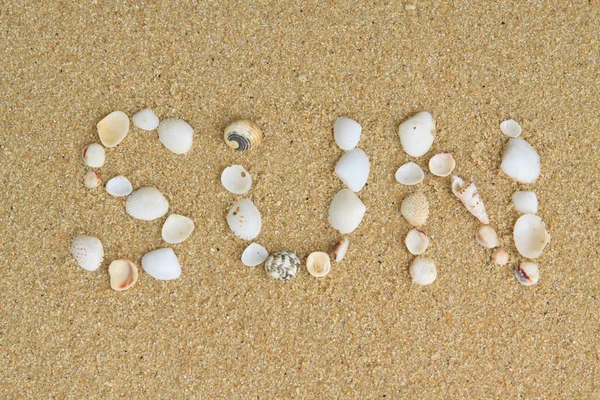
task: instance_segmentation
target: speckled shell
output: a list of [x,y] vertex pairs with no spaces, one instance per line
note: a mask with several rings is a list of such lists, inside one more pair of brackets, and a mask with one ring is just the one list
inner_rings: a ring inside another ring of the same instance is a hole
[[294,253],[286,251],[282,251],[271,254],[265,262],[265,270],[270,277],[274,279],[284,280],[288,280],[295,277],[298,273],[301,262],[297,255]]
[[224,135],[224,139],[228,146],[237,151],[245,151],[253,149],[259,146],[263,140],[263,135],[261,130],[254,122],[247,120],[239,120],[230,124],[225,128]]

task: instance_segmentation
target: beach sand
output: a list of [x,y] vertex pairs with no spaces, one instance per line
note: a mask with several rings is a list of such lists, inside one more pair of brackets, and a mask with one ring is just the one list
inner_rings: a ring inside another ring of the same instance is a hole
[[[600,5],[598,1],[499,2],[495,1],[419,2],[241,1],[133,3],[118,2],[7,1],[0,8],[0,178],[0,398],[302,399],[321,398],[600,398],[599,295],[600,149]],[[263,229],[257,240],[270,251],[291,250],[304,259],[311,251],[327,251],[341,236],[328,225],[328,208],[333,195],[344,186],[332,171],[342,152],[333,141],[332,124],[342,114],[358,120],[364,129],[359,146],[369,155],[372,167],[368,185],[358,194],[368,209],[362,224],[350,236],[350,251],[325,279],[312,278],[304,269],[286,284],[269,279],[262,268],[243,267],[239,258],[247,243],[232,236],[223,215],[239,197],[226,192],[218,179],[225,166],[242,163],[255,180],[248,196],[262,212]],[[186,119],[197,132],[191,152],[177,156],[164,148],[155,134],[133,127],[119,147],[107,149],[107,162],[99,171],[104,181],[125,174],[135,187],[154,185],[170,200],[170,211],[191,217],[197,225],[190,239],[173,247],[183,267],[180,279],[162,283],[141,271],[140,258],[149,250],[166,246],[159,235],[165,217],[152,222],[134,220],[125,213],[124,199],[110,197],[103,188],[84,188],[81,152],[86,143],[97,142],[96,122],[114,109],[132,114],[148,106],[161,118],[176,117]],[[500,268],[473,238],[479,224],[450,192],[450,179],[428,175],[418,187],[403,187],[393,179],[398,166],[413,160],[425,169],[431,154],[450,151],[457,161],[456,174],[476,182],[503,247],[511,253],[510,264]],[[542,271],[539,285],[521,286],[510,271],[520,259],[511,236],[517,214],[510,197],[517,190],[534,190],[553,241],[536,262]],[[431,214],[424,228],[432,240],[426,254],[436,260],[439,278],[427,288],[412,284],[407,271],[412,258],[402,242],[410,227],[398,210],[403,195],[421,189],[430,201]],[[533,185],[517,184],[498,168],[507,139],[498,124],[509,117],[522,123],[523,137],[541,154],[542,174]],[[399,123],[421,109],[431,112],[437,121],[438,135],[430,152],[416,160],[403,153],[397,133]],[[263,128],[266,140],[259,150],[238,155],[222,142],[223,127],[236,118],[251,118]],[[83,232],[99,237],[105,246],[105,262],[96,272],[87,272],[74,265],[68,248],[72,237]],[[123,256],[140,265],[140,279],[132,289],[118,294],[109,287],[108,263]]]

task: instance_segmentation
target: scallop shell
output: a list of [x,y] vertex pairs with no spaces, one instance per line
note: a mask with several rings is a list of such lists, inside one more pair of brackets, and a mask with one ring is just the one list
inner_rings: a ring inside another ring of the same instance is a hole
[[172,244],[177,244],[183,242],[190,236],[194,229],[194,222],[190,218],[176,214],[171,214],[165,221],[162,228],[162,237],[165,242]]
[[88,171],[84,176],[84,185],[88,188],[94,188],[98,187],[101,183],[101,178],[99,174],[95,171]]
[[158,280],[171,280],[179,278],[181,274],[181,266],[177,257],[173,250],[170,248],[160,248],[146,253],[142,258],[142,267],[146,273]]
[[348,249],[349,245],[349,239],[350,238],[346,237],[345,238],[336,243],[334,247],[333,248],[331,255],[334,260],[339,263],[343,260]]
[[101,141],[104,146],[109,148],[117,146],[126,136],[129,130],[129,117],[124,113],[120,111],[114,111],[102,119],[97,125],[97,130]]
[[485,225],[479,228],[476,235],[476,239],[479,244],[489,249],[497,247],[499,244],[498,236],[494,229],[489,226]]
[[431,147],[435,138],[435,121],[430,113],[426,112],[419,112],[402,123],[399,127],[399,135],[404,151],[411,156],[415,157],[419,157],[425,154]]
[[470,182],[466,183],[459,176],[454,176],[453,179],[451,188],[454,195],[461,200],[469,212],[473,214],[482,224],[489,224],[489,219],[482,199],[474,183]]
[[544,223],[540,217],[532,214],[524,214],[516,221],[513,232],[515,244],[520,254],[529,259],[534,259],[540,256],[543,252],[550,240],[550,236],[547,231]]
[[167,149],[176,154],[185,154],[191,149],[193,142],[194,130],[185,120],[172,118],[161,121],[158,126],[158,136],[160,141]]
[[422,231],[413,227],[408,233],[406,237],[405,242],[407,248],[410,253],[414,255],[419,255],[425,252],[429,244],[429,240],[426,234]]
[[260,212],[250,200],[246,199],[242,199],[232,205],[226,217],[229,227],[236,236],[244,240],[252,240],[257,237],[260,233],[262,225]]
[[149,131],[153,130],[157,128],[159,124],[159,119],[154,113],[151,109],[147,108],[136,112],[132,117],[133,124],[137,127],[143,130]]
[[512,197],[513,203],[516,209],[521,212],[527,214],[536,214],[538,210],[538,200],[536,194],[533,192],[521,191],[513,194]]
[[368,179],[370,171],[370,167],[369,158],[363,150],[356,148],[345,153],[339,160],[335,168],[335,172],[345,185],[354,192],[359,192],[365,185]]
[[266,249],[262,246],[256,243],[252,243],[243,251],[241,258],[242,263],[247,266],[252,267],[257,266],[263,263],[267,259],[269,255]]
[[509,260],[510,256],[508,252],[501,248],[499,248],[494,251],[493,255],[493,259],[496,264],[502,266],[507,264]]
[[528,143],[524,140],[515,138],[510,140],[505,148],[501,165],[502,171],[510,177],[521,183],[532,183],[539,177],[541,169],[540,158],[535,149]]
[[334,138],[336,143],[341,149],[346,151],[354,149],[357,145],[360,139],[362,129],[359,123],[352,119],[345,117],[340,117],[335,121],[334,128]]
[[413,281],[418,284],[423,286],[428,285],[434,282],[437,277],[437,270],[436,266],[434,262],[431,258],[419,256],[414,259],[409,268],[409,273]]
[[331,226],[342,234],[347,234],[353,232],[361,222],[366,211],[366,207],[355,193],[348,189],[342,189],[334,196],[329,209],[329,217]]
[[401,213],[404,217],[412,226],[419,227],[425,224],[429,214],[429,205],[426,197],[422,192],[417,192],[406,195],[401,204]]
[[500,128],[503,133],[508,136],[514,138],[515,138],[521,135],[522,129],[519,123],[512,119],[511,119],[503,121],[500,125]]
[[424,173],[420,166],[413,162],[410,162],[403,165],[396,171],[395,175],[395,179],[400,183],[404,185],[415,185],[423,181],[424,177]]
[[154,187],[143,187],[133,192],[127,199],[126,204],[126,212],[131,216],[137,219],[150,221],[164,216],[168,212],[169,203],[159,190]]
[[270,277],[274,279],[284,280],[288,280],[295,277],[298,273],[301,262],[297,255],[294,253],[286,251],[282,251],[271,254],[265,262],[265,270]]
[[103,247],[101,241],[95,237],[87,235],[78,235],[73,238],[71,243],[70,250],[77,265],[87,271],[93,271],[99,268],[103,261],[104,255]]
[[105,162],[105,149],[101,145],[96,143],[92,143],[84,148],[82,154],[82,158],[87,166],[94,168],[99,168],[103,166]]
[[449,175],[455,169],[456,163],[452,155],[447,152],[435,154],[429,161],[429,166],[430,172],[434,175],[441,177],[445,177]]
[[312,276],[317,277],[324,277],[330,272],[331,268],[331,263],[330,258],[328,254],[324,252],[312,252],[307,258],[306,264],[307,270]]
[[106,191],[111,195],[117,197],[122,197],[127,196],[132,193],[133,188],[130,182],[126,177],[121,175],[122,176],[117,176],[109,180],[106,185]]
[[138,268],[134,263],[127,259],[119,259],[113,261],[109,266],[108,270],[110,278],[110,287],[116,291],[123,291],[128,289],[136,283],[138,279]]
[[233,149],[239,151],[247,151],[258,147],[263,142],[263,134],[261,130],[254,122],[247,120],[239,120],[233,122],[226,127],[224,133],[224,139],[228,146]]
[[238,165],[233,165],[224,169],[221,176],[221,182],[224,188],[230,192],[234,194],[243,194],[249,191],[252,184],[252,180],[251,176],[242,166]]
[[520,283],[526,286],[531,286],[536,284],[539,280],[540,275],[538,266],[536,264],[529,262],[522,262],[515,268],[514,272],[515,276]]

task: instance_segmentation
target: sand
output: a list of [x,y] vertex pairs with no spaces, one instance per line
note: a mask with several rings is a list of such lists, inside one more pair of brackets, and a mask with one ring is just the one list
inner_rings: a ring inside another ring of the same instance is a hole
[[[596,1],[499,2],[493,1],[449,2],[419,0],[412,11],[403,2],[245,1],[131,3],[92,1],[5,2],[0,9],[0,177],[0,398],[97,398],[225,399],[320,398],[598,398],[600,304],[598,263],[600,112],[600,4]],[[186,242],[173,246],[183,266],[181,279],[161,283],[142,272],[135,287],[121,294],[109,289],[108,262],[124,256],[139,264],[143,253],[166,245],[159,235],[164,218],[153,222],[132,220],[124,211],[124,200],[83,187],[82,147],[98,140],[94,125],[106,114],[118,109],[130,114],[150,106],[160,118],[183,117],[197,130],[192,151],[185,155],[173,155],[160,144],[155,133],[132,129],[123,143],[107,152],[107,164],[99,170],[104,181],[123,173],[135,186],[156,185],[170,201],[170,210],[194,218],[197,230]],[[333,141],[332,126],[338,115],[353,117],[364,126],[360,146],[372,158],[371,176],[360,196],[369,209],[360,227],[352,235],[348,256],[323,280],[302,273],[288,284],[271,281],[261,268],[244,267],[238,259],[247,243],[233,237],[222,215],[237,196],[227,193],[218,182],[221,170],[232,163],[244,164],[255,180],[249,195],[263,213],[263,230],[258,241],[271,251],[292,250],[304,258],[312,251],[326,250],[340,238],[326,219],[330,200],[342,186],[332,170],[341,153]],[[460,176],[477,181],[492,223],[512,258],[507,267],[494,266],[489,251],[473,240],[479,224],[451,194],[448,180],[428,175],[419,187],[430,199],[431,213],[424,230],[432,237],[428,253],[439,265],[438,279],[428,287],[412,285],[406,269],[412,258],[402,243],[409,227],[398,211],[401,198],[415,189],[396,184],[393,173],[403,163],[413,160],[423,167],[436,151],[452,151]],[[527,288],[517,283],[510,269],[520,260],[510,234],[518,216],[509,199],[516,190],[535,190],[553,241],[537,262],[541,270],[540,284]],[[536,148],[542,159],[542,175],[532,186],[515,183],[498,169],[506,138],[499,130],[500,121],[512,117],[523,125],[523,137]],[[414,160],[401,151],[397,125],[415,111],[429,110],[437,120],[439,134],[429,154]],[[223,144],[221,134],[228,122],[239,117],[254,119],[263,129],[267,138],[261,150],[239,155]],[[94,273],[74,266],[68,250],[71,237],[80,233],[94,234],[105,244],[106,262]]]

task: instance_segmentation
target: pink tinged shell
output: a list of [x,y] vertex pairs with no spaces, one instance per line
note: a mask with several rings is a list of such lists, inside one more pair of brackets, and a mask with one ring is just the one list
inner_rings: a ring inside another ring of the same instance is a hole
[[454,176],[452,183],[452,191],[457,198],[460,199],[469,212],[477,218],[482,224],[489,224],[489,219],[482,199],[474,183],[472,182],[464,182],[459,176]]
[[526,286],[530,286],[534,285],[539,282],[540,275],[538,266],[536,264],[529,262],[522,262],[515,268],[514,272],[515,276],[520,283]]
[[109,266],[108,272],[109,272],[111,288],[117,291],[123,291],[128,289],[136,283],[138,279],[138,268],[134,263],[127,259],[119,259],[113,261]]

